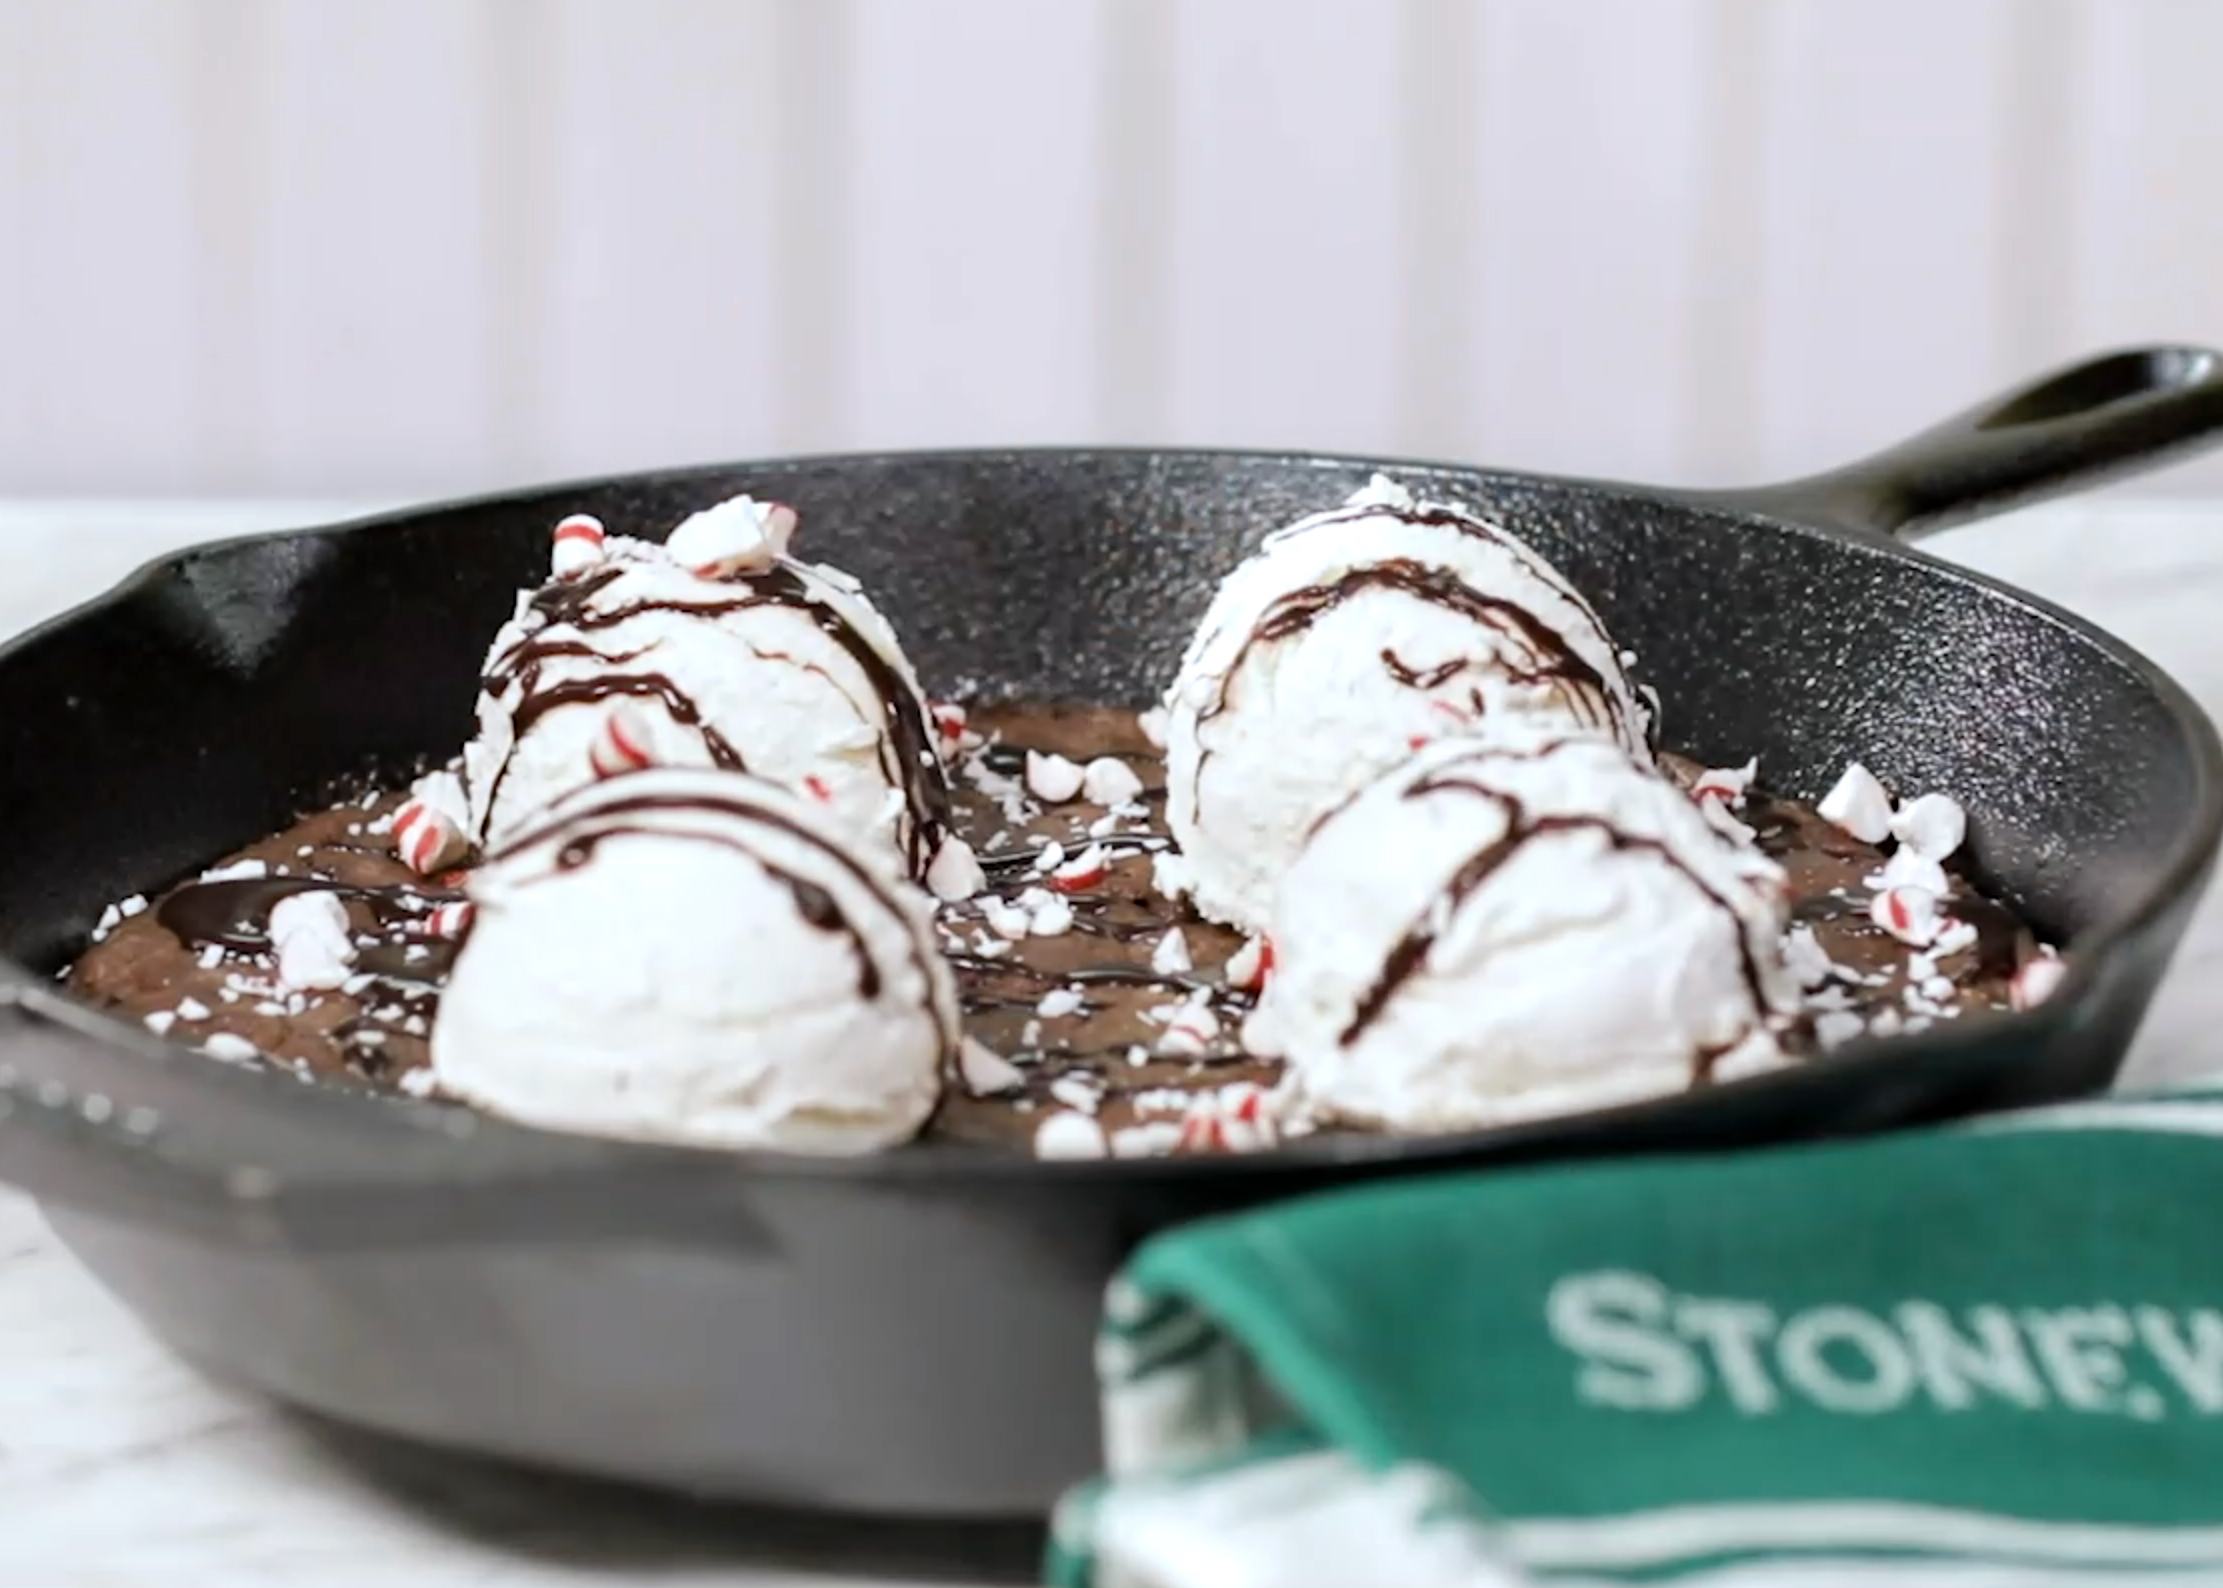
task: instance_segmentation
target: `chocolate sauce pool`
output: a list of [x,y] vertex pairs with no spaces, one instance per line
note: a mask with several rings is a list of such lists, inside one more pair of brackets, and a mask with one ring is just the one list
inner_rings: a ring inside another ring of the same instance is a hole
[[[1245,1056],[1237,1038],[1252,999],[1227,985],[1225,967],[1244,939],[1166,902],[1151,886],[1151,856],[1164,845],[1162,766],[1127,711],[1018,705],[975,710],[973,725],[998,739],[953,780],[951,824],[981,852],[995,893],[1016,901],[1031,887],[1072,910],[1068,932],[1008,943],[994,932],[980,900],[943,911],[942,946],[964,989],[967,1032],[1019,1064],[1024,1088],[1011,1096],[979,1100],[955,1087],[928,1134],[1025,1149],[1042,1115],[1086,1095],[1107,1130],[1178,1119],[1191,1095],[1240,1080],[1272,1085],[1280,1067]],[[124,1014],[155,1017],[172,1037],[196,1044],[227,1032],[311,1074],[393,1085],[425,1062],[427,1036],[454,945],[429,934],[431,911],[460,894],[412,873],[393,856],[387,824],[402,795],[383,792],[312,815],[228,859],[264,862],[271,875],[184,886],[123,924],[82,958],[69,976],[74,992]],[[1826,995],[1847,1014],[1904,1010],[1908,950],[1869,922],[1864,877],[1882,863],[1881,853],[1820,821],[1808,808],[1754,790],[1743,814],[1790,876],[1795,918],[1811,926],[1830,958],[1864,979]],[[277,987],[266,956],[268,912],[283,896],[329,886],[345,901],[360,946],[355,989],[298,995]],[[1025,749],[1125,757],[1145,782],[1144,817],[1107,822],[1104,809],[1078,801],[1012,820],[998,799],[1022,774]],[[2012,913],[1957,884],[1951,911],[1979,928],[1975,947],[1939,962],[1957,1008],[2004,1006],[2007,979],[2033,945]],[[1196,1056],[1157,1057],[1165,1010],[1199,994],[1222,1029]],[[1045,840],[1075,856],[1095,841],[1109,852],[1104,877],[1066,893],[1035,867]],[[1190,968],[1160,973],[1151,954],[1171,927],[1181,929]],[[1668,757],[1669,767],[1687,779],[1697,769]]]

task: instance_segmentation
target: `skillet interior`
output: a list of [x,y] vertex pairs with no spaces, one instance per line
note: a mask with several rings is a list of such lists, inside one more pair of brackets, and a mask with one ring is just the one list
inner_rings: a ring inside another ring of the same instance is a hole
[[[1264,530],[1331,502],[1366,477],[1367,463],[1288,456],[1049,451],[834,459],[657,475],[462,504],[349,530],[238,541],[158,564],[115,600],[17,647],[0,669],[0,716],[12,770],[0,794],[18,850],[0,874],[0,951],[51,970],[114,897],[161,883],[283,822],[326,781],[370,763],[396,770],[461,743],[482,648],[521,585],[541,577],[552,518],[583,509],[626,531],[659,534],[686,512],[739,488],[799,504],[805,554],[852,570],[891,615],[931,691],[1145,703],[1162,684],[1215,584]],[[1896,548],[1699,509],[1672,497],[1461,469],[1399,467],[1399,477],[1482,508],[1533,541],[1582,587],[1664,697],[1667,743],[1717,762],[1759,753],[1767,781],[1811,799],[1854,757],[1902,788],[1951,790],[1973,811],[1971,849],[1990,881],[2052,931],[2074,935],[2129,909],[2158,886],[2201,814],[2199,745],[2144,668],[2038,606]]]

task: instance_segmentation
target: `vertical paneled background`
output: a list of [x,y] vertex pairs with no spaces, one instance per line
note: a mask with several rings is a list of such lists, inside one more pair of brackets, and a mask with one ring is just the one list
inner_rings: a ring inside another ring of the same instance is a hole
[[[789,449],[1086,440],[1294,445],[1405,452],[1694,483],[1740,481],[1822,465],[2080,350],[2141,338],[2223,339],[2223,4],[2187,0],[0,0],[0,493],[441,492],[578,472]],[[2223,487],[2223,467],[2192,468],[2175,485]]]

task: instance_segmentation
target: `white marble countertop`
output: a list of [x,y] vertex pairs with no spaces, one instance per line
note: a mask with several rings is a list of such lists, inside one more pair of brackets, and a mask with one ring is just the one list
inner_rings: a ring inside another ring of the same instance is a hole
[[[638,1582],[729,1587],[1025,1580],[1034,1544],[1022,1531],[984,1531],[958,1539],[903,1527],[757,1513],[716,1512],[411,1453],[333,1433],[201,1380],[174,1362],[59,1249],[27,1202],[0,1191],[0,1555],[0,1588],[105,1588],[152,1583],[338,1587],[406,1582],[414,1588]],[[1953,533],[1931,548],[2026,586],[2122,635],[2177,675],[2212,712],[2223,714],[2223,505],[2112,498],[2042,509]],[[0,504],[0,631],[10,631],[99,590],[142,560],[193,540],[333,516],[335,504]],[[2223,892],[2202,913],[2141,1038],[2128,1075],[2135,1081],[2199,1068],[2203,1037],[2223,1014]]]

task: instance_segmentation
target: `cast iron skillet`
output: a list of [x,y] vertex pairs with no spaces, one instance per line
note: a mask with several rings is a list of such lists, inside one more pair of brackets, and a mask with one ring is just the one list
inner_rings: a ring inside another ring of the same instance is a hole
[[1691,494],[1433,465],[1391,466],[1418,489],[1475,504],[1534,541],[1586,591],[1665,696],[1667,742],[1716,763],[1757,752],[1771,782],[1811,798],[1855,755],[1899,786],[1962,796],[1982,872],[2072,946],[2073,975],[2044,1009],[1851,1048],[1804,1068],[1660,1103],[1439,1141],[1315,1141],[1255,1159],[1049,1165],[937,1146],[833,1163],[661,1149],[544,1134],[458,1111],[217,1064],[72,1004],[49,981],[109,899],[158,885],[283,822],[335,774],[450,752],[463,738],[485,638],[545,566],[550,522],[573,509],[646,533],[739,488],[799,504],[810,554],[854,570],[890,612],[934,690],[1144,703],[1161,683],[1214,584],[1264,529],[1338,500],[1377,464],[1304,455],[1128,451],[985,452],[815,458],[626,477],[189,550],[0,652],[0,954],[0,1170],[44,1199],[63,1238],[180,1353],[277,1396],[391,1433],[708,1493],[896,1512],[982,1515],[1036,1510],[1097,1458],[1090,1343],[1102,1283],[1136,1240],[1171,1222],[1373,1174],[1560,1154],[1709,1147],[1867,1130],[2088,1092],[2109,1082],[2207,876],[2223,818],[2218,739],[2183,691],[2125,647],[2027,596],[1899,547],[1897,539],[2175,454],[2223,432],[2223,357],[2197,349],[2120,352],[2013,393],[1860,465],[1759,493]]

